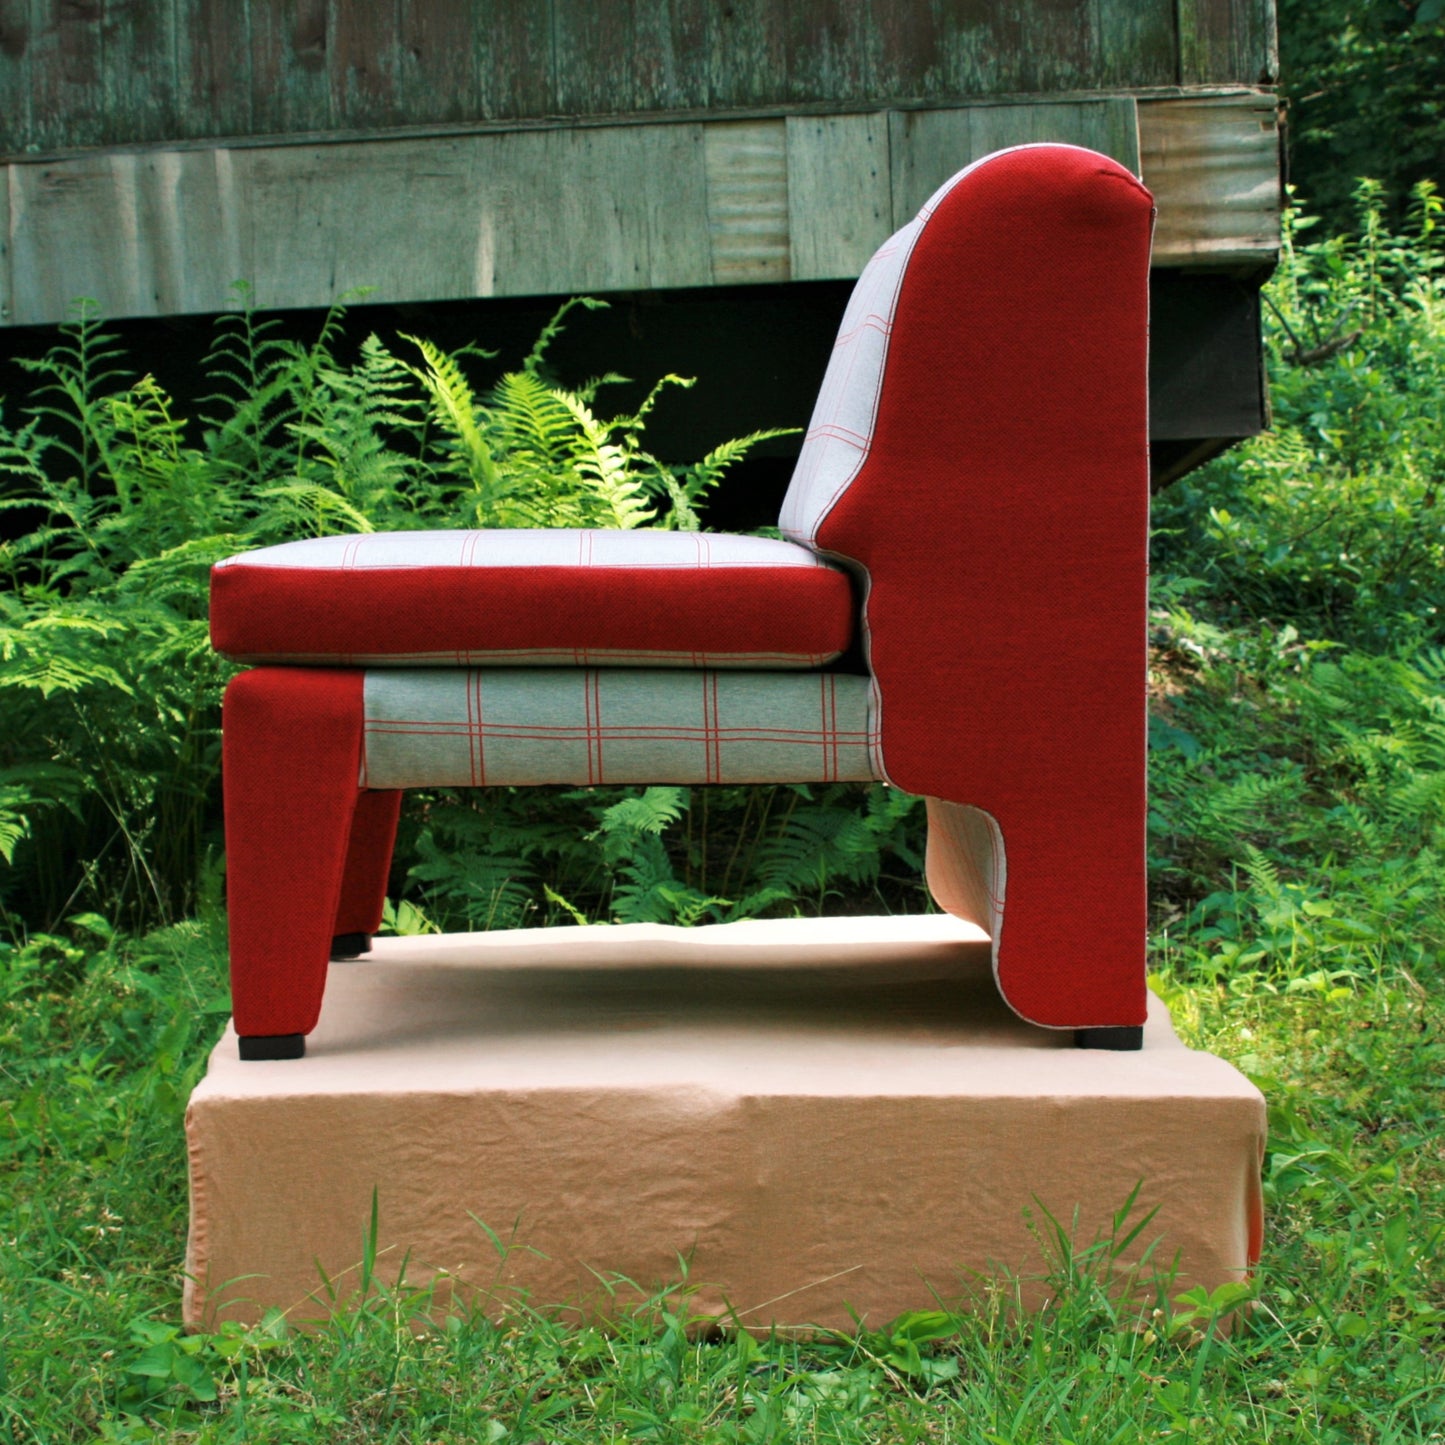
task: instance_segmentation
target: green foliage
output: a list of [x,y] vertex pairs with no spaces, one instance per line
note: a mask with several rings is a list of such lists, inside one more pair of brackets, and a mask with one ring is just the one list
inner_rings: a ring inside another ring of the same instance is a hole
[[[80,905],[138,925],[183,917],[193,906],[200,871],[219,848],[218,703],[232,669],[209,651],[205,619],[208,568],[225,555],[272,542],[336,531],[432,527],[559,526],[695,528],[705,492],[762,434],[725,445],[697,466],[669,469],[643,448],[645,421],[675,377],[663,378],[635,412],[605,419],[596,402],[610,375],[570,391],[546,375],[546,350],[573,304],[563,307],[521,365],[481,391],[467,377],[476,349],[449,355],[421,338],[402,338],[398,352],[373,334],[350,360],[340,357],[339,312],[329,315],[310,347],[276,340],[273,325],[244,310],[221,317],[207,370],[212,391],[196,417],[183,417],[151,376],[128,377],[119,350],[87,310],[45,358],[25,363],[38,386],[21,422],[0,425],[0,505],[27,529],[0,552],[0,906],[42,930]],[[422,826],[418,875],[448,905],[465,895],[467,917],[513,917],[525,903],[499,872],[511,866],[511,852],[467,860],[455,877],[440,877],[440,839]],[[432,799],[449,818],[450,842],[487,828]],[[548,843],[533,839],[516,855],[522,864],[548,856]]]
[[1287,102],[1292,178],[1316,203],[1334,231],[1346,229],[1352,221],[1350,198],[1354,178],[1365,174],[1383,181],[1394,215],[1418,180],[1445,181],[1445,4],[1440,0],[1278,0],[1281,84]]
[[1445,566],[1445,362],[1445,251],[1440,199],[1428,184],[1418,188],[1408,225],[1396,235],[1384,229],[1378,186],[1363,182],[1358,191],[1360,234],[1308,244],[1303,239],[1313,222],[1293,209],[1286,213],[1281,267],[1267,287],[1273,430],[1169,489],[1156,505],[1156,568],[1168,575],[1199,578],[1230,622],[1257,617],[1288,619],[1304,633],[1376,649],[1418,637],[1445,641],[1438,577]]
[[437,927],[444,931],[597,920],[683,924],[730,921],[770,912],[821,912],[842,907],[904,911],[926,907],[921,880],[922,800],[884,787],[839,784],[815,787],[795,784],[758,787],[527,789],[424,795],[419,802],[418,860],[408,875],[419,888],[414,927]]

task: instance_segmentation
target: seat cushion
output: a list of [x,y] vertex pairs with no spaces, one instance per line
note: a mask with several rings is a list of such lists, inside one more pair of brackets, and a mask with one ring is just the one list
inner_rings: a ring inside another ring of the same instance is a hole
[[227,559],[212,569],[210,622],[213,647],[237,661],[359,665],[615,666],[798,669],[822,667],[849,647],[854,611],[849,577],[801,545],[736,535],[636,530],[518,529],[381,533],[328,537],[278,545]]

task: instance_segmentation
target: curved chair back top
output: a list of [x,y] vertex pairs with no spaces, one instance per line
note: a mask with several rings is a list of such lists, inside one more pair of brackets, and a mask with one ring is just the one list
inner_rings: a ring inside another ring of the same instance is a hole
[[[1065,317],[1041,310],[1048,278],[1030,270],[1031,255],[1058,237],[1081,225],[1108,245],[1108,231],[1121,228],[1117,275],[1138,285],[1141,260],[1146,269],[1153,200],[1128,170],[1101,154],[1071,145],[1043,143],[1013,147],[976,160],[942,184],[911,221],[882,244],[862,272],[849,301],[781,513],[780,530],[791,540],[819,548],[819,527],[845,493],[859,484],[874,507],[895,512],[904,502],[886,476],[865,466],[880,441],[916,447],[925,413],[940,405],[955,413],[998,403],[1032,412],[1039,387],[1089,381],[1028,350],[1037,321],[1054,335],[1054,359],[1067,367]],[[995,328],[1014,336],[1013,357],[1024,364],[1023,375],[989,378],[1004,349]],[[909,394],[889,409],[881,406],[887,375],[907,366]],[[1130,309],[1136,362],[1142,358],[1147,311],[1137,290]],[[1095,388],[1121,384],[1142,400],[1142,377],[1093,374]],[[943,299],[907,307],[900,326],[899,305],[905,287]],[[978,246],[977,233],[992,234],[997,246]],[[888,427],[904,429],[902,438],[879,436]],[[1076,258],[1087,268],[1094,261],[1091,249]],[[984,265],[981,250],[1006,263]],[[1133,418],[1135,433],[1148,422],[1141,413]],[[972,370],[967,352],[988,370]],[[1012,380],[1015,384],[1007,398],[998,395]]]

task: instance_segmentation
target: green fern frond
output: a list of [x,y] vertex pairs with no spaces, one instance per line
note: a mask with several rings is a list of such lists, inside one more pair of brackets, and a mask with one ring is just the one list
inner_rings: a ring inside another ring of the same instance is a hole
[[433,414],[444,434],[450,437],[475,490],[488,499],[494,497],[498,489],[497,471],[489,448],[478,423],[476,398],[455,358],[425,339],[404,335],[422,354],[423,366],[410,369],[424,387],[432,403]]
[[546,354],[552,343],[564,328],[563,323],[570,312],[579,307],[588,310],[608,309],[608,303],[597,298],[580,296],[574,297],[563,303],[544,327],[536,342],[523,361],[522,369],[525,374],[535,376],[544,363]]

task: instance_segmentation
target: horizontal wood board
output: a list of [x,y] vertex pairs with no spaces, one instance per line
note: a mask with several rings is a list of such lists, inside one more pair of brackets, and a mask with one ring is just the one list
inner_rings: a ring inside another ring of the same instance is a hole
[[841,111],[916,102],[944,106],[979,97],[1182,85],[1268,83],[1275,71],[1273,0],[808,0],[731,0],[725,5],[692,0],[0,0],[0,156],[164,142],[417,126],[819,106]]
[[0,278],[0,320],[9,325],[50,324],[66,319],[81,296],[112,317],[210,313],[239,304],[234,282],[248,281],[255,304],[267,309],[323,306],[367,286],[372,300],[389,302],[666,289],[766,281],[856,277],[872,251],[956,169],[993,149],[1028,141],[1059,140],[1103,150],[1144,175],[1160,203],[1155,263],[1268,264],[1278,243],[1278,163],[1271,98],[1244,94],[1211,100],[1134,101],[1131,97],[733,122],[636,124],[344,143],[105,152],[3,167],[9,214]]

